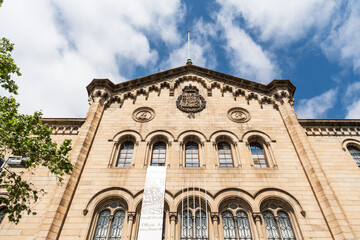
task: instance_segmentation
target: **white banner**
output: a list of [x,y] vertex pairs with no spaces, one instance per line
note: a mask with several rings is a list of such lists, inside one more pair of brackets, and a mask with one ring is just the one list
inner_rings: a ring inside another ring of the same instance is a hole
[[147,170],[143,198],[138,237],[138,240],[161,240],[162,238],[163,215],[164,209],[165,186],[166,176],[166,166],[149,166]]

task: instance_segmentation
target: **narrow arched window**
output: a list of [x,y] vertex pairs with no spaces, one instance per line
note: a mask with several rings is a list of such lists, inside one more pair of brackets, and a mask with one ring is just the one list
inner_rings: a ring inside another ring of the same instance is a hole
[[124,220],[125,216],[125,212],[123,210],[119,210],[115,212],[111,226],[110,230],[109,239],[121,239],[121,236],[123,228]]
[[267,168],[268,166],[267,160],[265,155],[264,152],[263,146],[257,142],[252,142],[254,143],[250,143],[250,147],[253,160],[254,164],[254,167],[259,168]]
[[199,157],[198,144],[194,142],[190,142],[186,144],[185,149],[185,166],[188,167],[199,167]]
[[153,148],[152,157],[151,166],[163,166],[165,165],[166,153],[166,144],[163,142],[158,142],[154,144]]
[[251,240],[252,238],[250,226],[248,216],[244,211],[238,211],[236,215],[237,217],[237,224],[239,239],[244,240]]
[[99,215],[99,216],[96,227],[94,238],[94,240],[101,240],[106,239],[109,226],[110,218],[110,210],[103,210]]
[[219,160],[220,167],[226,168],[229,167],[233,167],[233,162],[232,157],[231,148],[229,144],[224,142],[222,142],[218,144],[218,148]]
[[347,148],[352,157],[358,166],[359,168],[360,166],[360,150],[357,148],[353,146],[348,146]]
[[278,226],[274,216],[271,212],[267,211],[265,211],[264,213],[263,211],[263,216],[266,230],[268,238],[270,240],[274,239],[275,240],[281,240]]
[[182,212],[181,230],[181,239],[192,239],[193,235],[193,223],[192,212],[186,210]]
[[196,212],[195,217],[195,239],[208,239],[207,233],[208,233],[206,214],[204,211],[200,210]]
[[120,152],[118,161],[117,166],[120,167],[130,167],[134,149],[134,143],[129,141],[124,143],[123,143],[120,148]]
[[222,219],[224,234],[224,240],[230,240],[237,239],[236,234],[236,229],[234,219],[232,213],[228,211],[226,211],[222,213]]
[[291,240],[295,239],[295,236],[291,222],[287,213],[282,211],[280,211],[276,214],[278,215],[279,226],[281,231],[282,239]]

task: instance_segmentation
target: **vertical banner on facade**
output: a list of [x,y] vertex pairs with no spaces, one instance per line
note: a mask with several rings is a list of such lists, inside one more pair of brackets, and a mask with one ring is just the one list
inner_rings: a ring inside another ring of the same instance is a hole
[[141,214],[140,219],[140,223],[138,235],[138,240],[161,240],[162,238],[163,217],[164,207],[165,188],[166,174],[166,166],[149,166],[147,170],[143,197]]

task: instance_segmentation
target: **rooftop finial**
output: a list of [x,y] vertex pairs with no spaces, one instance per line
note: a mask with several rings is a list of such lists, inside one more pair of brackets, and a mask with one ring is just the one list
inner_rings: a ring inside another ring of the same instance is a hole
[[188,58],[186,64],[189,65],[187,64],[192,64],[192,61],[190,57],[190,30],[188,30]]

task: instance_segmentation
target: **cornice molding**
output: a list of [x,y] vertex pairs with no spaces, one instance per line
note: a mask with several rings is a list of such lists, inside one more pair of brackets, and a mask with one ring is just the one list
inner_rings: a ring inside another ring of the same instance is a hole
[[53,135],[77,135],[79,132],[79,130],[85,121],[87,119],[83,118],[44,118],[43,117],[42,122],[55,129],[52,132]]
[[137,95],[145,95],[147,99],[150,92],[153,91],[160,93],[163,88],[168,88],[170,91],[170,96],[174,96],[174,90],[184,81],[190,80],[199,82],[207,91],[207,96],[212,97],[212,89],[219,88],[222,94],[229,92],[233,94],[234,100],[239,96],[243,96],[248,101],[256,99],[261,106],[265,104],[273,104],[276,106],[285,102],[293,103],[293,98],[296,87],[288,79],[282,80],[277,79],[266,85],[203,68],[193,65],[186,65],[181,67],[172,69],[147,76],[116,84],[112,83],[109,79],[94,79],[87,87],[90,104],[94,102],[99,101],[105,104],[117,103],[121,106],[124,100],[129,98],[136,102]]
[[355,120],[349,119],[299,119],[299,122],[305,130],[305,131],[308,136],[360,136],[360,119],[353,119]]

